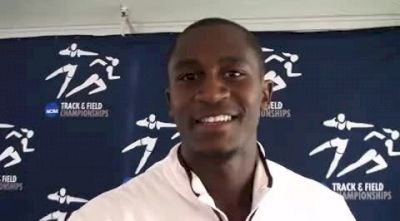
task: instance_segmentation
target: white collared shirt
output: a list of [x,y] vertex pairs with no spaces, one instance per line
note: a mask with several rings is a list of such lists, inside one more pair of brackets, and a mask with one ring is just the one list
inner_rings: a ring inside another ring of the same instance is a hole
[[[214,201],[197,175],[191,171],[188,176],[188,169],[181,165],[178,158],[179,144],[173,147],[165,159],[155,164],[144,173],[117,188],[102,194],[92,200],[73,214],[68,221],[205,221],[228,221],[227,216],[215,205]],[[251,212],[245,221],[354,221],[355,219],[344,201],[343,197],[317,182],[299,175],[278,164],[268,160],[264,161],[260,159],[257,164],[253,184],[253,199]]]

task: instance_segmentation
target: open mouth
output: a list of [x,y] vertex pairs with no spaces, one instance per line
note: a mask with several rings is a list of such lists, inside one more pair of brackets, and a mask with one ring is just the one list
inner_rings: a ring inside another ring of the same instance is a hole
[[236,119],[238,117],[234,115],[223,114],[219,114],[221,115],[217,115],[204,117],[201,118],[196,120],[196,123],[205,124],[215,124],[228,123]]

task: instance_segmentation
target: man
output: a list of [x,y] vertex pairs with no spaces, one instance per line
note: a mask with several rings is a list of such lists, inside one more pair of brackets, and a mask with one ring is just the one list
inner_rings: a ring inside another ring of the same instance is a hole
[[72,215],[70,221],[171,221],[179,220],[202,221],[259,221],[263,220],[276,221],[351,221],[355,220],[342,197],[316,182],[303,177],[269,160],[265,161],[263,149],[257,141],[257,127],[261,110],[268,107],[271,97],[272,84],[263,80],[264,67],[261,49],[254,36],[242,26],[227,20],[215,18],[198,21],[187,28],[177,39],[168,61],[169,82],[168,97],[170,114],[174,119],[181,136],[182,143],[175,145],[165,159],[157,163],[141,175],[125,184],[94,199]]

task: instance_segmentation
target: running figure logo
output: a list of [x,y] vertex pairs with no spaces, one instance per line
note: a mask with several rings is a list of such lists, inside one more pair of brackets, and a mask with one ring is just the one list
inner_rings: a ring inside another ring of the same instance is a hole
[[98,53],[87,51],[83,51],[85,50],[78,49],[78,47],[77,43],[72,43],[71,46],[67,47],[67,48],[60,51],[59,50],[59,55],[64,56],[68,56],[72,58],[76,57],[87,56],[97,56],[98,54]]
[[88,200],[81,198],[75,197],[68,195],[67,194],[67,190],[63,187],[58,191],[54,193],[49,194],[47,198],[52,201],[54,201],[61,205],[60,206],[58,210],[50,213],[39,220],[40,221],[48,221],[52,220],[61,221],[66,221],[67,219],[68,211],[67,209],[69,204],[74,203],[84,203],[88,202]]
[[[299,56],[296,54],[289,53],[285,52],[282,52],[281,55],[275,54],[270,55],[264,60],[264,64],[268,64],[268,63],[273,61],[274,60],[280,62],[278,63],[283,63],[283,66],[286,71],[286,76],[290,78],[294,78],[301,77],[302,73],[297,72],[293,72],[293,64],[297,62],[299,60]],[[276,71],[272,70],[269,70],[264,76],[264,80],[270,80],[274,83],[273,90],[274,91],[276,91],[281,90],[287,87],[287,85],[283,78]],[[276,50],[273,49],[262,47],[262,52],[267,53],[272,53]]]
[[[135,171],[135,175],[137,175],[141,170],[152,153],[156,145],[157,139],[159,138],[155,137],[146,136],[135,141],[126,147],[120,152],[125,153],[137,147],[144,146],[145,146],[145,150]],[[163,128],[176,128],[176,125],[172,123],[167,123],[156,120],[156,115],[152,114],[149,115],[149,116],[136,122],[136,125],[140,127],[144,127],[149,129],[152,130],[159,130]],[[178,137],[179,137],[179,131],[169,138],[172,140]]]
[[[326,179],[329,179],[336,169],[338,165],[346,150],[349,139],[348,137],[343,138],[337,137],[325,142],[314,149],[309,153],[309,156],[312,156],[325,150],[333,148],[335,149],[335,153],[332,162],[331,160],[330,166],[326,175]],[[336,117],[325,121],[323,123],[324,126],[337,129],[341,131],[346,130],[358,129],[371,128],[375,125],[364,123],[359,123],[346,120],[345,114],[339,113]]]
[[[22,153],[29,153],[34,151],[35,149],[31,147],[31,148],[27,147],[29,146],[29,139],[31,139],[34,135],[34,131],[26,128],[14,129],[16,127],[14,125],[8,124],[0,123],[0,128],[7,129],[12,129],[9,133],[5,136],[5,140],[15,140],[13,139],[19,140],[19,144],[21,147]],[[13,166],[22,162],[22,159],[20,153],[18,152],[18,148],[14,147],[14,145],[12,145],[4,149],[0,154],[0,162],[5,161],[6,161],[3,166],[5,168]],[[6,159],[11,159],[7,161],[6,160]]]
[[[78,69],[78,65],[69,63],[57,69],[48,75],[45,79],[47,81],[61,75],[66,75],[57,95],[57,99],[60,99],[64,94],[68,88]],[[69,97],[93,85],[96,87],[87,93],[89,95],[95,94],[106,90],[107,86],[105,82],[101,76],[97,73],[93,73],[82,83],[78,85],[66,93],[65,97]],[[105,66],[105,70],[107,74],[107,80],[115,80],[120,79],[120,76],[113,75],[114,69],[119,63],[119,59],[106,55],[104,59],[97,58],[92,61],[89,66],[90,67],[97,65]],[[84,50],[78,49],[77,43],[73,43],[67,48],[59,51],[59,55],[64,56],[68,56],[72,58],[79,58],[85,56],[95,57],[99,55],[98,53]]]
[[[371,162],[376,163],[372,167],[366,170],[365,173],[369,174],[377,172],[387,168],[388,164],[382,154],[375,147],[369,149],[357,160],[347,166],[339,172],[337,173],[336,177],[341,177]],[[337,168],[341,159],[346,151],[348,143],[350,139],[349,137],[341,137],[337,137],[325,142],[313,149],[309,154],[309,156],[313,156],[325,150],[335,148],[335,153],[333,159],[330,164],[330,166],[326,175],[326,179],[330,178]],[[387,151],[387,155],[391,157],[400,156],[400,151],[395,151],[395,141],[399,139],[400,135],[399,131],[397,130],[387,128],[383,128],[381,132],[375,130],[367,132],[367,134],[362,141],[366,142],[373,139],[378,139],[383,141],[383,146],[385,146]],[[341,131],[345,130],[349,131],[353,129],[366,129],[373,128],[374,124],[364,123],[360,123],[347,120],[343,113],[340,113],[334,118],[323,122],[323,126],[335,128]],[[365,144],[361,146],[367,146]]]
[[[355,162],[351,164],[338,173],[337,177],[341,177],[362,166],[373,161],[377,164],[364,172],[367,174],[370,174],[387,168],[388,164],[380,153],[374,148],[368,150]],[[384,145],[387,149],[388,156],[400,156],[400,151],[394,151],[394,141],[399,140],[399,131],[387,128],[383,128],[383,133],[375,131],[370,132],[366,137],[365,135],[364,141],[371,140],[369,139],[376,138],[384,141]]]

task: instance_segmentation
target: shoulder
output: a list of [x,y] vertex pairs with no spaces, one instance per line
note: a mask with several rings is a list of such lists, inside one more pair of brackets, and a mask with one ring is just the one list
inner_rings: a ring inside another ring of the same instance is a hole
[[355,220],[343,197],[339,194],[333,191],[324,185],[316,181],[298,174],[287,168],[279,164],[269,160],[266,161],[273,180],[272,186],[268,194],[274,203],[277,209],[287,209],[300,217],[303,215],[310,218],[310,220],[332,220],[353,221]]
[[129,219],[130,221],[135,216],[132,211],[136,212],[145,210],[146,201],[157,200],[152,198],[157,196],[157,191],[163,191],[163,186],[167,186],[162,172],[163,162],[161,161],[150,168],[144,173],[134,178],[118,187],[103,193],[92,199],[78,210],[73,213],[69,220],[72,221],[90,221],[94,220],[99,221],[118,220],[120,221]]
[[309,194],[314,193],[318,195],[330,196],[335,197],[340,197],[340,195],[332,191],[327,187],[320,183],[316,181],[301,175],[277,163],[267,159],[267,164],[271,174],[273,178],[273,186],[284,189],[290,190],[294,190],[298,191],[303,190],[299,193],[305,193]]

